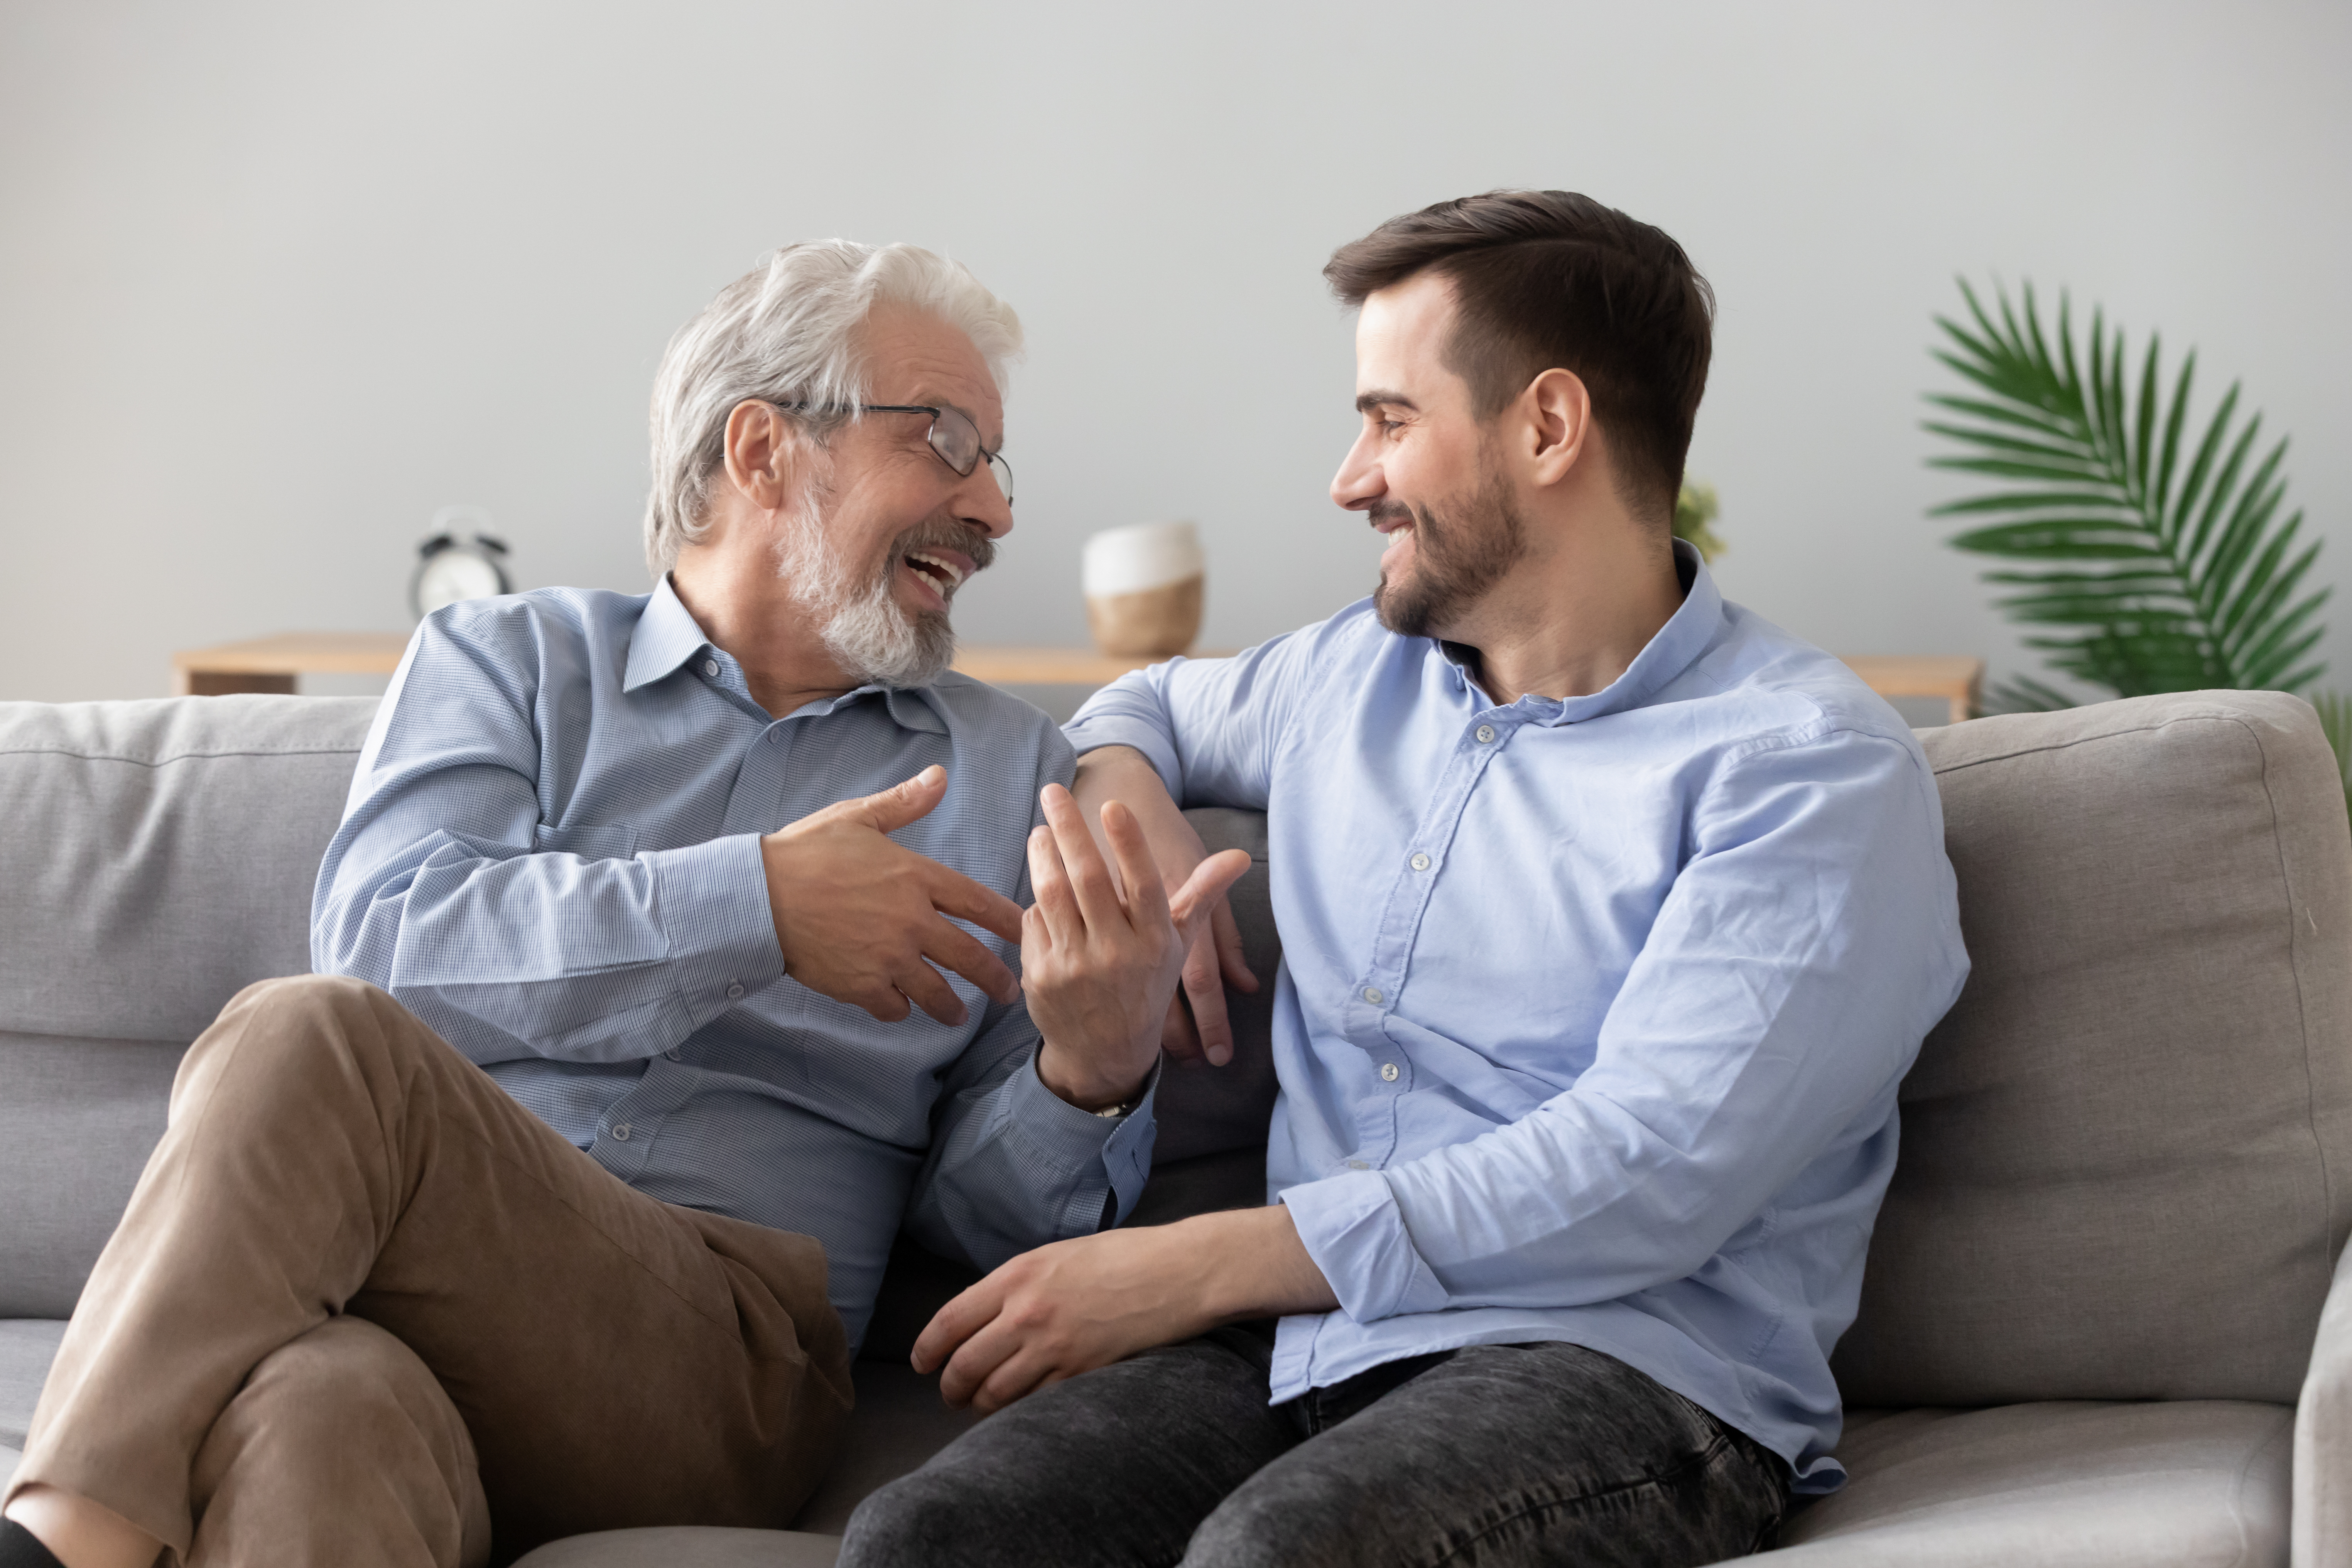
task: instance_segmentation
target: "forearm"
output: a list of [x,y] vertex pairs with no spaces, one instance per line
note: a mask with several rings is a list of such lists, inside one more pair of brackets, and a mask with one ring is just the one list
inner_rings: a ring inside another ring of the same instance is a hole
[[1153,1128],[1147,1084],[1145,1103],[1125,1119],[1093,1116],[1046,1090],[1024,1059],[1011,1077],[984,1091],[969,1093],[948,1110],[908,1212],[907,1226],[925,1246],[945,1257],[961,1255],[984,1270],[1046,1243],[1091,1235],[1131,1210],[1149,1177]]
[[1168,1227],[1171,1240],[1182,1250],[1213,1261],[1199,1272],[1202,1294],[1197,1307],[1203,1327],[1253,1318],[1331,1311],[1339,1306],[1337,1295],[1305,1247],[1288,1208],[1280,1203],[1259,1208],[1234,1210],[1196,1216]]
[[485,1063],[529,1055],[585,1062],[640,1059],[669,1047],[782,973],[752,840],[727,840],[626,858],[584,859],[572,855],[484,852],[503,847],[438,833],[365,874],[346,874],[347,861],[331,851],[313,928],[313,967],[367,979],[394,994],[471,1058]]
[[1136,814],[1163,872],[1180,880],[1201,858],[1196,837],[1190,862],[1180,868],[1170,866],[1164,848],[1175,847],[1185,837],[1193,837],[1155,766],[1139,751],[1127,745],[1109,745],[1087,752],[1079,758],[1071,791],[1094,838],[1116,874],[1116,860],[1100,823],[1102,805],[1116,799]]

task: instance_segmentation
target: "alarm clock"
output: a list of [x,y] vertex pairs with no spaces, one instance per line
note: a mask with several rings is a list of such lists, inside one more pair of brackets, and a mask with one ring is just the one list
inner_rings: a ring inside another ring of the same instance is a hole
[[489,515],[477,507],[446,507],[434,516],[434,533],[419,545],[420,559],[412,579],[409,603],[418,620],[448,605],[465,600],[507,594],[513,590],[503,563],[509,547],[487,532],[475,531],[470,542],[461,541],[453,529],[466,522],[488,524]]

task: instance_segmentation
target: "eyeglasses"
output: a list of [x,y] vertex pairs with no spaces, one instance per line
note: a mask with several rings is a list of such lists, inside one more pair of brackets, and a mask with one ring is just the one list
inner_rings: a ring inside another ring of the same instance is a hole
[[1009,508],[1014,496],[1013,472],[1000,451],[992,454],[982,449],[979,429],[970,417],[955,408],[935,405],[839,405],[775,404],[779,409],[814,412],[891,412],[921,413],[932,416],[926,438],[928,446],[960,477],[970,477],[984,458]]

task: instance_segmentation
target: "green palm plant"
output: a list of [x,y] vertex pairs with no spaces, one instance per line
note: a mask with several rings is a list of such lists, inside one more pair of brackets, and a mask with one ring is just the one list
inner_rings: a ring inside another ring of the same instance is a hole
[[[2019,563],[1983,576],[2005,592],[1996,604],[2036,633],[2023,639],[2053,670],[2122,696],[2209,688],[2304,689],[2325,671],[2310,655],[2325,629],[2315,618],[2329,590],[2297,594],[2321,546],[2315,540],[2296,550],[2301,511],[2281,520],[2284,438],[2257,455],[2262,416],[2238,422],[2239,385],[2230,386],[2194,440],[2185,440],[2196,360],[2192,351],[2164,396],[2158,340],[2150,338],[2133,394],[2124,336],[2095,311],[2081,353],[2063,294],[2053,334],[2044,332],[2030,284],[2015,308],[2002,288],[1990,312],[1963,279],[1969,322],[1937,318],[1949,342],[1934,351],[1971,389],[1928,397],[1945,415],[1925,426],[1963,450],[1930,459],[1932,466],[1999,480],[1998,489],[1940,505],[1932,514],[1979,520],[1950,542],[1959,549]],[[1994,689],[1994,703],[2015,710],[2072,707],[2073,700],[2042,681],[2021,677]]]

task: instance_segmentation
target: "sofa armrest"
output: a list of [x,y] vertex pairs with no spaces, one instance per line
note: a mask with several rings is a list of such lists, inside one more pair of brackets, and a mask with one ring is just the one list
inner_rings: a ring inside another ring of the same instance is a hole
[[2298,1403],[2294,1427],[2291,1562],[2294,1568],[2352,1568],[2352,1246],[2340,1254],[2323,1310]]

